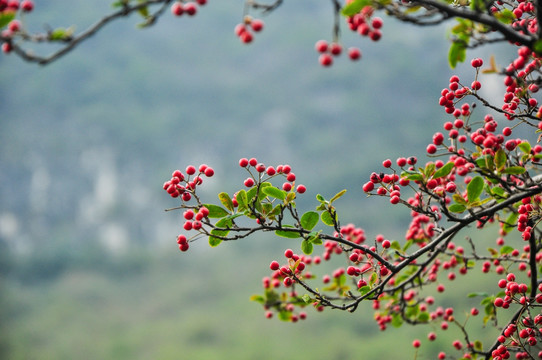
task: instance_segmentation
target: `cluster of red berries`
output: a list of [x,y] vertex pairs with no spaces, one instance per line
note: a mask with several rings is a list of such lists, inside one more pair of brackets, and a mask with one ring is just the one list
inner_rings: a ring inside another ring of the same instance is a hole
[[[292,288],[295,284],[294,274],[297,278],[310,279],[314,276],[306,270],[311,264],[321,264],[321,258],[295,254],[292,249],[286,249],[283,256],[287,259],[287,263],[281,266],[279,262],[275,260],[271,261],[269,267],[273,272],[271,277],[264,277],[262,281],[263,287],[268,290],[278,288],[282,285],[290,291],[289,295],[293,302],[285,305],[281,310],[285,310],[290,313],[289,317],[290,321],[295,322],[306,319],[307,315],[304,311],[298,314],[294,314],[295,307],[293,303],[299,303],[299,298],[297,294]],[[271,318],[274,314],[268,309],[275,304],[263,304],[268,311],[266,311],[266,317]]]
[[383,20],[378,17],[372,17],[374,12],[374,8],[370,6],[365,6],[359,13],[352,16],[346,18],[346,20],[350,29],[351,30],[358,33],[362,36],[367,37],[374,41],[380,40],[382,36],[381,30],[380,30],[383,26]]
[[[533,319],[529,315],[525,315],[517,321],[509,324],[498,338],[498,341],[502,344],[491,354],[494,360],[506,359],[510,356],[509,349],[516,351],[520,348],[525,348],[526,345],[531,346],[535,346],[538,342],[537,338],[542,330],[542,315],[538,314]],[[517,283],[514,273],[509,273],[506,278],[498,280],[498,287],[505,290],[505,298],[498,297],[494,299],[494,307],[507,309],[513,302],[518,303],[523,306],[527,306],[533,299],[530,299],[527,294],[529,290],[528,286],[523,283]],[[525,352],[516,352],[516,359],[525,359],[532,358]],[[542,294],[540,292],[533,300],[539,304],[542,303]],[[538,291],[542,292],[542,284],[538,286]],[[537,356],[542,357],[542,350]]]
[[[287,181],[283,183],[282,188],[284,191],[289,192],[294,188],[296,177],[292,170],[290,165],[267,166],[263,163],[259,163],[256,158],[243,158],[239,160],[239,164],[242,168],[246,168],[249,172],[251,176],[244,180],[244,185],[249,188],[254,186],[259,181],[264,181],[276,176],[281,175],[285,177]],[[300,184],[296,186],[296,192],[300,194],[305,193],[307,189],[304,185]],[[256,174],[252,173],[251,168],[256,169]]]
[[[333,42],[330,44],[324,40],[320,40],[316,42],[315,47],[316,51],[320,54],[319,61],[322,66],[327,67],[331,66],[333,63],[333,58],[341,55],[343,51],[342,47],[338,42]],[[362,55],[360,50],[356,47],[350,47],[348,50],[348,56],[352,61],[356,61],[360,59]]]
[[[0,14],[11,14],[15,15],[19,11],[27,13],[31,12],[34,8],[34,3],[30,0],[24,0],[20,3],[19,0],[0,0]],[[2,36],[5,40],[2,44],[2,50],[4,53],[8,53],[12,51],[13,47],[12,48],[11,38],[18,33],[22,31],[22,26],[20,20],[14,19],[8,23],[7,28],[2,31]]]
[[532,227],[528,224],[530,216],[533,215],[539,214],[540,210],[540,204],[541,200],[542,200],[540,196],[535,196],[533,202],[531,197],[525,198],[522,200],[522,204],[518,207],[518,211],[517,230],[522,233],[522,237],[524,241],[530,241],[532,234]]
[[262,20],[253,18],[249,16],[245,16],[243,22],[236,25],[234,32],[239,38],[241,42],[247,44],[252,42],[254,37],[253,32],[257,33],[262,31],[264,27],[264,23]]
[[207,0],[196,0],[195,2],[178,0],[172,4],[171,9],[171,13],[176,16],[182,16],[184,13],[190,16],[194,16],[197,12],[198,6],[202,6],[207,4]]
[[184,202],[191,201],[192,196],[195,192],[197,186],[202,184],[203,181],[202,176],[211,177],[214,175],[214,170],[205,164],[199,165],[199,172],[194,165],[187,166],[186,171],[187,177],[179,170],[174,171],[170,180],[166,181],[163,185],[163,189],[172,197],[176,198],[180,196]]
[[[183,214],[184,219],[186,220],[183,226],[184,230],[188,231],[192,230],[199,231],[203,225],[202,220],[208,217],[209,211],[204,205],[195,210],[191,209],[186,210]],[[185,235],[182,234],[177,237],[177,242],[181,251],[187,251],[189,247],[189,242]]]

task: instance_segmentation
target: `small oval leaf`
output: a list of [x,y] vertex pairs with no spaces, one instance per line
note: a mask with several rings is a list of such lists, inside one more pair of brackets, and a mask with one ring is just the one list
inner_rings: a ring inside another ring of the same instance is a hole
[[286,192],[273,186],[267,186],[261,189],[262,193],[266,194],[267,195],[278,199],[283,200],[286,198]]
[[484,181],[482,177],[480,176],[476,176],[471,180],[467,186],[467,194],[468,202],[471,203],[477,201],[482,193],[484,185]]
[[449,162],[443,166],[436,171],[433,176],[433,179],[438,179],[446,176],[450,174],[455,165],[454,162]]
[[344,195],[347,191],[348,190],[344,189],[338,193],[331,198],[329,202],[330,204]]
[[303,240],[301,244],[301,250],[302,250],[304,254],[308,255],[312,254],[313,250],[313,244],[310,242],[306,240]]
[[325,225],[332,226],[334,226],[336,218],[336,213],[335,215],[335,219],[333,219],[332,215],[328,212],[330,211],[323,211],[320,217],[322,221]]
[[221,202],[228,210],[233,211],[234,208],[233,203],[229,195],[225,192],[222,192],[218,194],[218,197]]
[[220,206],[212,204],[205,204],[202,206],[204,206],[209,210],[209,214],[208,217],[211,218],[221,218],[230,214],[228,211]]
[[319,220],[319,216],[317,212],[313,211],[309,211],[302,215],[301,220],[300,218],[300,223],[303,228],[307,230],[311,230],[315,227]]

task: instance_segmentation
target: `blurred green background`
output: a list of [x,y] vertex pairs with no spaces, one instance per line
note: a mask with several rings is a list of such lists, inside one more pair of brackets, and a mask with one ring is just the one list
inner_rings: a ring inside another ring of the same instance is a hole
[[[382,335],[373,321],[370,305],[352,314],[334,311],[310,312],[308,320],[294,324],[265,319],[263,310],[248,298],[259,291],[270,260],[279,259],[285,247],[300,251],[296,241],[257,236],[244,241],[224,244],[212,251],[204,240],[193,245],[188,253],[179,253],[174,239],[181,230],[181,213],[162,211],[177,204],[160,188],[174,169],[207,162],[217,173],[202,187],[203,197],[215,202],[218,191],[235,192],[246,176],[236,163],[240,157],[256,157],[267,164],[289,163],[308,190],[298,206],[310,209],[318,192],[328,197],[345,188],[349,191],[338,205],[343,223],[354,222],[372,238],[379,233],[402,241],[410,212],[389,206],[386,200],[366,198],[360,187],[384,159],[421,154],[434,131],[441,130],[444,116],[436,101],[449,76],[445,26],[422,32],[412,26],[385,21],[382,40],[375,44],[344,29],[343,46],[360,46],[364,58],[355,64],[343,56],[329,69],[320,68],[313,46],[318,39],[331,39],[332,8],[329,2],[288,1],[270,16],[264,16],[265,28],[250,46],[240,44],[232,29],[242,18],[243,0],[223,2],[211,1],[193,18],[164,15],[156,26],[143,30],[134,29],[140,20],[135,16],[110,25],[66,57],[46,67],[24,63],[14,56],[0,56],[0,358],[15,359],[336,359],[415,358],[410,343],[414,337],[425,338],[428,327],[391,329]],[[80,31],[111,10],[109,1],[54,1],[36,2],[36,10],[27,17],[32,30],[75,24]],[[459,335],[452,332],[425,347],[430,355]],[[465,303],[464,295],[453,291],[441,297],[451,304]],[[480,283],[475,280],[466,285],[476,288]]]

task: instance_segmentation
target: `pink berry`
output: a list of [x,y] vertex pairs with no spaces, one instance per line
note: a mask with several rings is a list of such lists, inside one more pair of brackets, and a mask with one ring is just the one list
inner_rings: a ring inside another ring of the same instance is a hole
[[358,48],[354,47],[350,47],[348,50],[348,55],[351,60],[355,61],[360,59],[362,55],[361,52]]
[[285,249],[284,256],[287,258],[292,258],[294,254],[292,249],[287,249],[286,251]]
[[321,53],[325,53],[328,49],[328,45],[327,41],[323,40],[320,40],[316,42],[315,47],[316,51]]
[[330,46],[330,53],[335,56],[337,56],[341,54],[342,52],[342,47],[340,44],[336,43],[332,43]]
[[251,158],[249,161],[249,165],[253,167],[257,166],[258,162],[256,158]]
[[171,6],[171,11],[173,15],[177,16],[181,16],[184,12],[183,6],[182,3],[176,2]]
[[33,2],[29,0],[24,0],[23,2],[22,0],[21,6],[20,4],[22,10],[25,12],[30,12],[33,10],[34,6]]
[[196,14],[197,10],[197,8],[195,4],[191,2],[187,2],[189,3],[185,3],[183,9],[189,16],[192,16]]
[[264,25],[263,21],[258,19],[254,19],[253,21],[252,19],[250,26],[251,24],[252,29],[256,32],[258,32],[262,30],[264,26]]
[[209,167],[207,167],[204,172],[205,176],[210,177],[212,177],[214,175],[214,171],[213,168]]
[[279,263],[276,261],[272,261],[270,264],[270,269],[274,271],[278,270],[280,267]]
[[333,62],[332,56],[326,53],[320,54],[319,61],[322,66],[327,67],[331,66]]
[[239,160],[239,165],[242,167],[247,167],[249,164],[249,160],[245,158],[243,158]]
[[186,173],[189,175],[194,175],[196,172],[196,168],[194,166],[190,165],[186,168]]
[[296,191],[300,194],[302,194],[306,192],[306,187],[304,185],[300,184],[299,186],[298,184]]
[[252,178],[248,178],[244,181],[244,185],[247,187],[252,187],[254,184],[254,180]]

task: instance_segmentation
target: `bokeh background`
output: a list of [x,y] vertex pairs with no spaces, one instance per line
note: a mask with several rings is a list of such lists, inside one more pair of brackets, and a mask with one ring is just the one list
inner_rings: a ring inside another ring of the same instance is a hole
[[[331,39],[332,13],[331,2],[286,1],[275,13],[264,17],[265,28],[250,46],[242,45],[232,31],[242,19],[243,1],[211,1],[193,17],[174,18],[168,11],[153,28],[135,29],[141,20],[136,16],[114,22],[65,57],[46,67],[25,63],[13,55],[0,57],[0,358],[11,359],[336,359],[414,358],[411,339],[425,337],[429,327],[392,329],[380,334],[369,305],[352,314],[326,310],[321,314],[310,311],[308,320],[294,324],[265,319],[261,307],[248,298],[259,291],[270,261],[281,257],[286,246],[301,251],[296,241],[257,236],[211,249],[204,240],[193,244],[187,254],[178,252],[175,239],[182,227],[181,212],[163,212],[177,204],[161,188],[174,169],[206,162],[217,172],[201,189],[210,203],[219,191],[236,192],[247,175],[236,165],[240,157],[255,157],[267,164],[290,163],[300,181],[309,188],[298,206],[312,209],[317,192],[329,197],[343,189],[349,190],[337,205],[343,223],[353,222],[365,229],[370,239],[379,233],[401,241],[410,218],[408,210],[390,207],[386,200],[366,198],[360,187],[385,158],[416,155],[423,159],[423,149],[446,119],[437,102],[451,72],[447,60],[447,25],[424,31],[386,19],[381,41],[373,43],[343,29],[343,46],[360,46],[364,59],[353,63],[343,56],[330,68],[322,68],[313,47],[317,39]],[[80,31],[111,10],[111,1],[52,1],[36,2],[35,12],[26,17],[32,30],[74,25]],[[424,347],[430,355],[459,335],[451,332]],[[454,306],[465,301],[464,296],[453,291],[442,298]],[[469,78],[474,75],[467,65],[455,71]],[[37,46],[35,52],[51,50]]]

